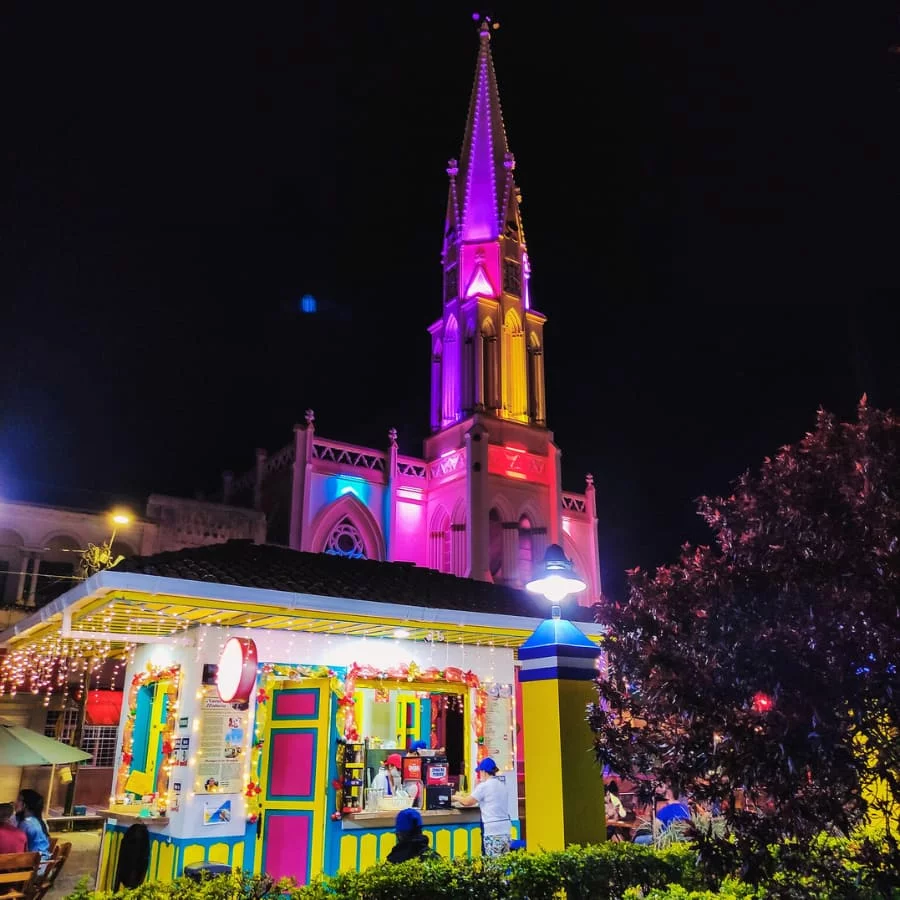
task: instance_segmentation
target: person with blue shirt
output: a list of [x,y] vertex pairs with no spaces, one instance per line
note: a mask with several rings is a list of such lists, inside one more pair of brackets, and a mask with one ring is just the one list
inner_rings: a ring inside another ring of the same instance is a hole
[[25,833],[27,844],[27,852],[39,852],[42,860],[48,860],[50,856],[50,841],[48,829],[42,817],[45,803],[42,795],[31,789],[23,789],[18,796],[16,803],[16,817],[18,821],[18,828]]

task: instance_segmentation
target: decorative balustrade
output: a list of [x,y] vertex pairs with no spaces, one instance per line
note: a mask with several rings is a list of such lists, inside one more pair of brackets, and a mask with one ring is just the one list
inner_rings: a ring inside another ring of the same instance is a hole
[[314,440],[312,447],[312,458],[316,460],[366,469],[373,471],[384,472],[387,466],[385,453],[348,444],[332,441]]
[[256,473],[255,469],[251,469],[233,480],[231,488],[233,494],[237,494],[244,491],[252,491],[256,482]]
[[566,492],[562,492],[562,507],[564,512],[586,513],[586,501],[584,495]]
[[408,477],[425,479],[427,474],[427,469],[425,461],[420,459],[402,456],[398,456],[397,463],[397,468],[398,474]]
[[270,476],[281,470],[289,467],[293,465],[295,458],[295,444],[289,444],[267,459],[264,470],[265,477]]
[[429,474],[431,479],[439,479],[447,477],[465,469],[466,452],[464,447],[453,452],[446,454],[433,461],[429,465]]

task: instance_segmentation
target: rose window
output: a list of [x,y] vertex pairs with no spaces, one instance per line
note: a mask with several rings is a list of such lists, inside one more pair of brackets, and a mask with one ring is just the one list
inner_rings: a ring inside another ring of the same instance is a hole
[[344,517],[337,524],[332,531],[326,542],[324,552],[328,554],[352,558],[367,558],[364,541],[357,527],[348,517]]

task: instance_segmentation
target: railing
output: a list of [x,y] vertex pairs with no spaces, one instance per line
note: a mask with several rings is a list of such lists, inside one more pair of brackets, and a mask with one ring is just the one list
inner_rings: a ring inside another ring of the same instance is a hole
[[430,478],[437,479],[449,476],[465,468],[466,452],[465,448],[461,448],[451,453],[448,453],[431,462],[429,467],[430,471]]
[[[388,457],[385,452],[336,441],[313,438],[310,458],[323,462],[360,468],[385,473],[388,468]],[[407,456],[398,456],[397,468],[398,474],[406,477],[425,479],[428,474],[428,467],[423,459]],[[291,444],[284,447],[267,460],[263,476],[267,477],[293,464],[295,460],[295,446]],[[256,470],[252,469],[232,481],[232,493],[254,489],[256,480]]]
[[386,468],[386,455],[382,452],[334,441],[313,440],[312,449],[312,458],[317,460],[363,468],[374,471],[384,472]]
[[398,474],[409,477],[425,479],[427,474],[427,470],[425,461],[417,458],[402,456],[398,456],[397,461],[397,466]]
[[272,456],[267,459],[264,470],[265,476],[269,476],[283,469],[293,465],[295,458],[295,446],[293,443],[284,447]]
[[587,512],[585,495],[563,492],[562,497],[562,507],[564,511],[579,513],[583,514]]

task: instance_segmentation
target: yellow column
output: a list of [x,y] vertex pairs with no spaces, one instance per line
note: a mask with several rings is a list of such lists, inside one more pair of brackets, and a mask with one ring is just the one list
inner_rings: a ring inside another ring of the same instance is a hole
[[597,676],[596,663],[599,650],[575,625],[563,619],[544,621],[519,650],[524,732],[526,841],[529,850],[560,850],[571,844],[597,843],[604,840],[606,833],[602,771],[592,751],[592,736],[585,718],[587,705],[597,699],[592,680]]

